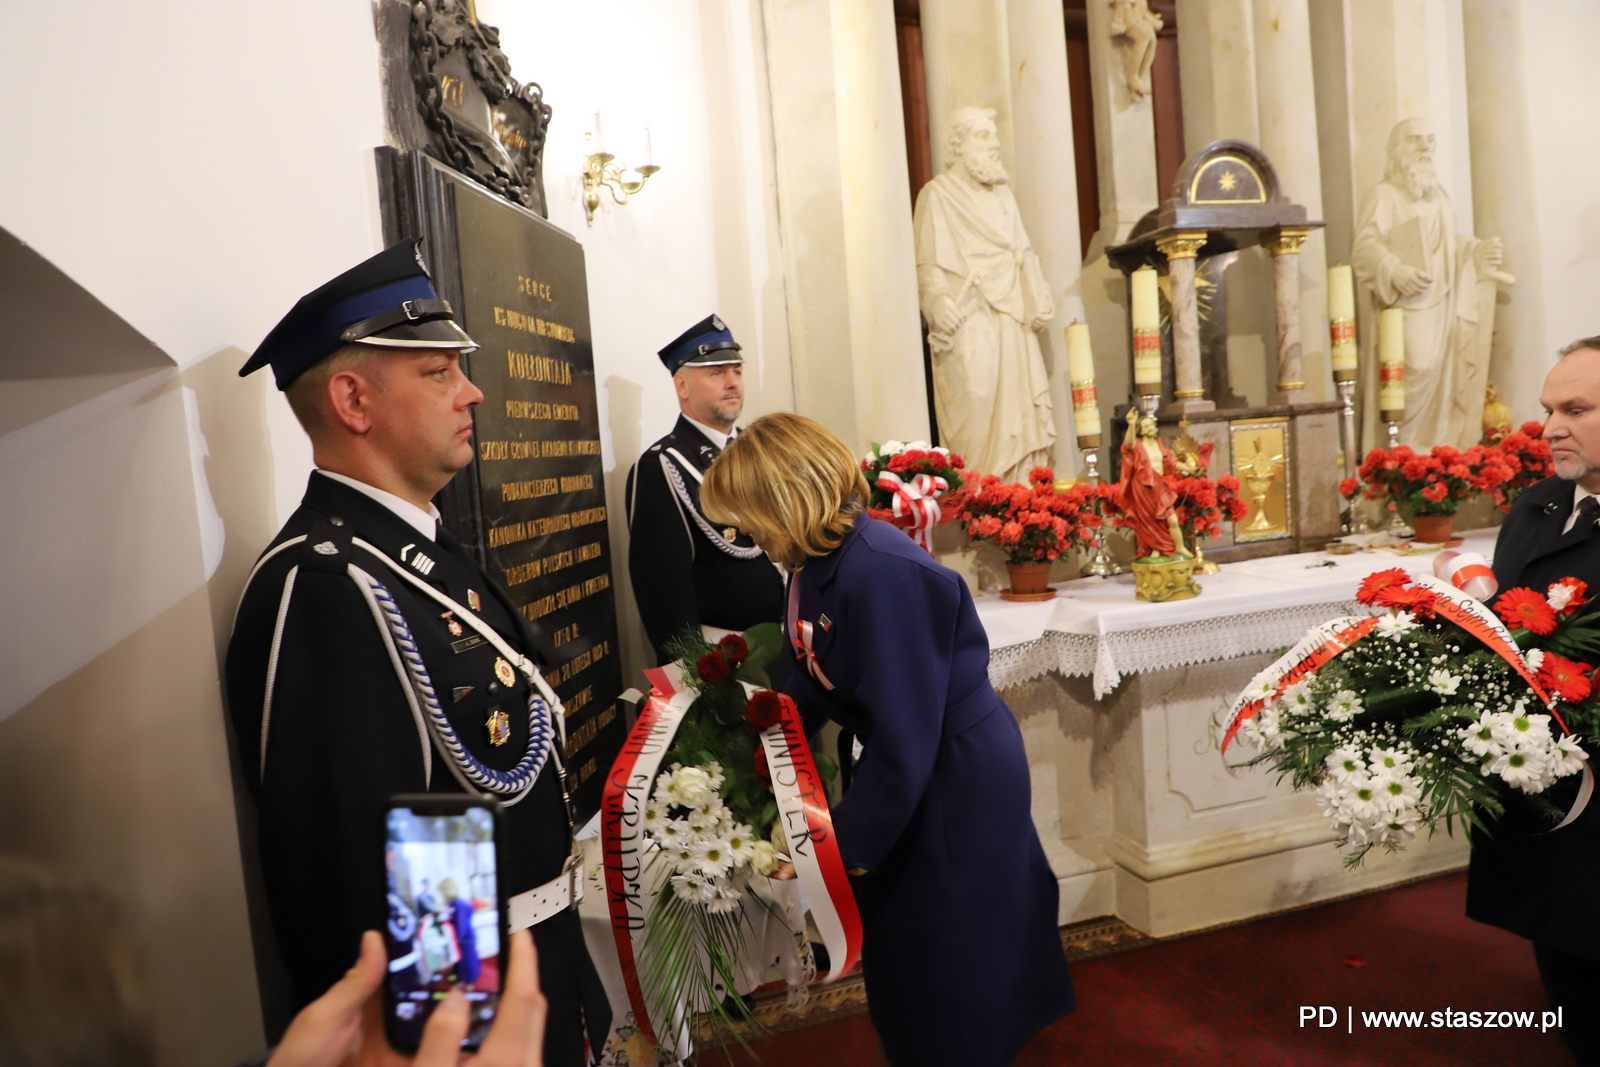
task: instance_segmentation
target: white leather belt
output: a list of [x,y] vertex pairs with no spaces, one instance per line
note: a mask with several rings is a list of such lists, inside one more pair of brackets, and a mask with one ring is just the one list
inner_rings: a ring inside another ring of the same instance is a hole
[[508,903],[508,919],[510,931],[516,931],[534,926],[576,905],[583,898],[584,886],[581,859],[577,856],[570,856],[562,874],[548,882],[512,897]]

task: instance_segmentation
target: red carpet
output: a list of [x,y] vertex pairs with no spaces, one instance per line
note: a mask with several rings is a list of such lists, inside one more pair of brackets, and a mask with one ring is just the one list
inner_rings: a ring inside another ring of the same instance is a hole
[[[1519,938],[1464,918],[1465,873],[1076,964],[1073,971],[1080,1009],[1041,1033],[1016,1062],[1016,1067],[1052,1067],[1059,1064],[1132,1065],[1225,1065],[1232,1067],[1415,1067],[1427,1065],[1571,1065],[1556,1031],[1541,1033],[1537,1024],[1546,1005],[1530,946]],[[885,1063],[865,1014],[822,1026],[780,1035],[753,1046],[765,1067],[877,1067]],[[1532,1029],[1369,1027],[1363,1023],[1363,1011],[1424,1012],[1446,1011],[1533,1012]],[[1335,1007],[1339,1024],[1330,1028],[1299,1024],[1300,1006]],[[702,1064],[724,1064],[716,1055],[705,1055]],[[1347,1032],[1347,1010],[1354,1011],[1354,1031]],[[751,1063],[747,1053],[735,1053],[737,1064]],[[931,1022],[939,1005],[929,1005]]]

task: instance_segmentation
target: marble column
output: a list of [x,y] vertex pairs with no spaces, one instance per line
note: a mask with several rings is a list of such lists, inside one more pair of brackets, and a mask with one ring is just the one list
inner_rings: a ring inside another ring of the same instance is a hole
[[765,0],[763,8],[773,123],[774,153],[796,411],[817,418],[858,450],[874,439],[926,437],[929,432],[910,211],[905,195],[908,182],[892,8],[836,0]]
[[1190,155],[1216,139],[1233,138],[1255,144],[1259,141],[1254,32],[1251,0],[1177,0],[1176,9],[1180,31],[1178,35],[1182,82],[1181,89],[1186,150]]
[[[1255,0],[1255,61],[1258,96],[1259,145],[1274,163],[1283,193],[1306,208],[1308,219],[1322,220],[1323,203],[1318,134],[1318,104],[1313,72],[1309,0]],[[1298,271],[1295,287],[1299,310],[1298,330],[1304,371],[1279,377],[1279,381],[1306,381],[1305,387],[1294,394],[1302,403],[1333,398],[1328,358],[1326,271],[1328,263],[1324,230],[1312,229],[1295,255],[1287,256]],[[1275,275],[1285,267],[1274,261]]]
[[1185,231],[1160,238],[1156,245],[1168,260],[1176,385],[1175,400],[1169,412],[1214,410],[1214,403],[1204,398],[1198,330],[1198,309],[1196,299],[1195,277],[1196,255],[1207,239],[1206,233]]
[[1513,423],[1538,417],[1543,375],[1553,354],[1552,346],[1568,339],[1546,337],[1541,230],[1529,130],[1533,125],[1531,104],[1526,95],[1526,69],[1538,59],[1528,56],[1524,5],[1516,0],[1476,0],[1463,8],[1472,180],[1472,202],[1476,234],[1500,235],[1505,247],[1504,268],[1518,277],[1517,286],[1500,288],[1496,309],[1489,378],[1497,383],[1500,397],[1512,412]]
[[1277,376],[1273,404],[1307,403],[1301,341],[1301,299],[1299,261],[1300,251],[1312,231],[1302,228],[1281,227],[1262,242],[1273,258],[1274,274],[1274,300],[1277,343]]

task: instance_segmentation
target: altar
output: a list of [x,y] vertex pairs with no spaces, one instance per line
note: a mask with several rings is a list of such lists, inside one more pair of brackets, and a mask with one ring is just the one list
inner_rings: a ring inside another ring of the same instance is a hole
[[[1434,556],[1375,550],[1337,557],[1320,551],[1234,562],[1201,579],[1204,595],[1172,604],[1135,601],[1132,575],[1058,582],[1055,600],[1011,603],[992,593],[976,594],[977,610],[991,638],[991,680],[1016,715],[1029,753],[1035,823],[1060,886],[1062,924],[1113,914],[1151,936],[1164,936],[1232,922],[1459,868],[1470,852],[1462,836],[1419,837],[1396,854],[1371,853],[1357,869],[1348,871],[1317,797],[1276,783],[1265,769],[1226,766],[1218,751],[1227,712],[1237,693],[1284,648],[1297,642],[1309,627],[1337,616],[1365,611],[1352,599],[1362,577],[1390,566],[1430,574]],[[1495,530],[1466,533],[1461,550],[1491,554]],[[1253,750],[1230,746],[1228,762],[1243,762]]]

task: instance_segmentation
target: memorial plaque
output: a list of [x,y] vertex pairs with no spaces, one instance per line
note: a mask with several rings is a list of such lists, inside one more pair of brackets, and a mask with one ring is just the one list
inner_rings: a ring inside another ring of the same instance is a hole
[[475,411],[475,458],[437,500],[447,525],[509,590],[514,604],[539,633],[548,680],[567,707],[565,756],[577,817],[584,822],[598,809],[599,790],[625,733],[617,698],[622,689],[608,523],[582,245],[527,209],[503,200],[428,157],[413,157],[426,259],[442,294],[458,309],[461,323],[481,348],[463,358],[463,366],[486,398]]

